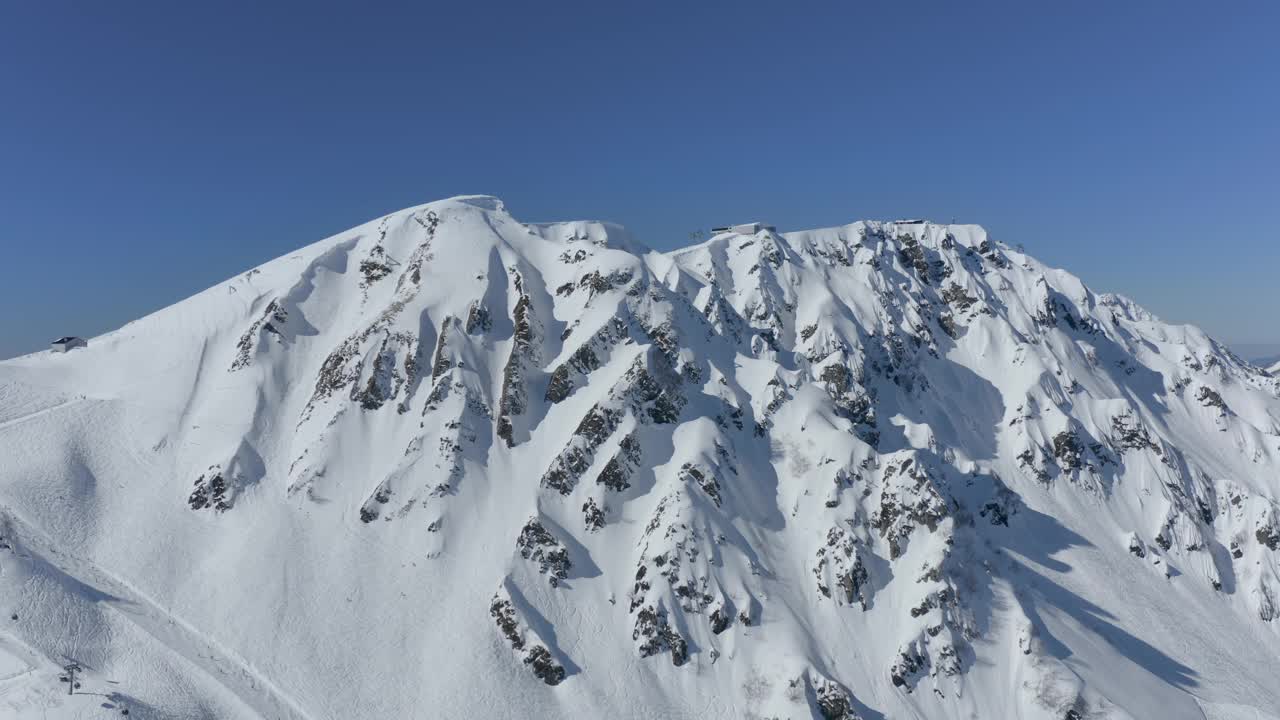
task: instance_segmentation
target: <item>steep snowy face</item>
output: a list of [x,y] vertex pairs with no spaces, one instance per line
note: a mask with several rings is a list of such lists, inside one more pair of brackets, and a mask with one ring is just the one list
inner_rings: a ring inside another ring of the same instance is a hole
[[[617,226],[592,222],[522,225],[493,197],[463,197],[403,210],[281,258],[62,356],[31,356],[0,365],[0,508],[25,548],[27,575],[57,571],[190,630],[160,637],[158,654],[201,679],[174,688],[137,678],[138,707],[217,708],[221,717],[595,716],[895,718],[899,717],[1148,718],[1237,718],[1280,708],[1275,648],[1280,595],[1280,379],[1246,363],[1193,327],[1166,325],[1124,297],[1094,293],[1078,279],[991,240],[976,226],[868,222],[798,233],[725,234],[672,253],[651,252]],[[87,602],[66,582],[12,632],[50,659],[80,651],[47,626]],[[98,673],[122,672],[138,660],[108,639],[93,646]]]

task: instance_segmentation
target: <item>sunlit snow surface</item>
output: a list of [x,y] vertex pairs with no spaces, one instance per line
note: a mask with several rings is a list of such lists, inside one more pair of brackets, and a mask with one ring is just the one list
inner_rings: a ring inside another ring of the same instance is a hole
[[[1121,296],[1095,294],[1074,277],[991,240],[976,226],[870,223],[794,233],[718,236],[696,247],[656,254],[610,223],[519,224],[493,197],[461,197],[397,212],[275,260],[67,353],[38,353],[0,365],[0,718],[140,718],[1143,718],[1280,719],[1280,380],[1242,361],[1194,327],[1167,325]],[[76,695],[58,677],[71,660],[83,666]]]

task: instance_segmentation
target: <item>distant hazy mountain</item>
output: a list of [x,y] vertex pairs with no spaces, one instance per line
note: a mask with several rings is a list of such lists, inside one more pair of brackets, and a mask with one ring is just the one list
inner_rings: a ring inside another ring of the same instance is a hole
[[[989,239],[980,227],[875,221],[796,233],[728,233],[668,254],[648,251],[617,226],[595,222],[520,224],[492,197],[461,197],[397,212],[268,263],[65,354],[40,353],[0,364],[0,613],[0,714],[6,717],[303,718],[1216,718],[1280,718],[1280,383],[1192,327],[1167,325],[1120,295],[1095,294],[1075,277]],[[80,695],[58,679],[74,660]]]

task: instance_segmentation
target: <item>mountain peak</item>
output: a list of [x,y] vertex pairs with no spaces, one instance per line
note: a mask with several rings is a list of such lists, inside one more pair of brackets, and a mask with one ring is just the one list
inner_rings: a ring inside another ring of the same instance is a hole
[[[619,226],[604,222],[520,223],[492,196],[461,196],[393,213],[266,264],[70,352],[0,362],[0,457],[0,536],[19,549],[0,578],[0,594],[22,609],[14,633],[47,659],[69,644],[47,628],[74,626],[95,639],[86,682],[130,681],[130,692],[172,716],[200,706],[221,717],[450,716],[599,716],[882,718],[911,717],[1141,718],[1158,706],[1167,717],[1230,717],[1242,707],[1275,708],[1280,574],[1280,383],[1192,327],[1167,325],[1123,296],[1095,293],[1074,276],[994,241],[977,225],[866,221],[817,230],[732,232],[666,254],[648,250]],[[130,602],[131,613],[103,612],[106,596]]]
[[472,206],[484,210],[498,212],[506,212],[506,207],[502,200],[494,196],[488,195],[458,195],[430,204],[434,205],[445,206],[457,204]]

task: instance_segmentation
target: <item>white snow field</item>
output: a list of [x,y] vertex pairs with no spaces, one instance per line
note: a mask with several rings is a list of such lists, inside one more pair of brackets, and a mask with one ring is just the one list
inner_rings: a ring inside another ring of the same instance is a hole
[[[657,254],[608,223],[520,224],[494,198],[471,195],[399,211],[280,258],[63,354],[39,353],[0,364],[0,718],[505,718],[923,718],[1276,720],[1280,715],[1280,380],[1243,361],[1194,327],[1165,324],[1124,297],[1094,293],[1077,278],[991,240],[979,226],[867,222],[797,233],[721,234],[698,246]],[[75,695],[58,677],[69,662],[80,663]]]

